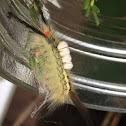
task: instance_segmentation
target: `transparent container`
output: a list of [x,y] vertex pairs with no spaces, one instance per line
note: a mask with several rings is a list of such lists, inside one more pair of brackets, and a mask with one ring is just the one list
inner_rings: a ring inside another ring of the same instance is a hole
[[[47,15],[50,20],[54,25],[59,36],[64,39],[69,43],[72,56],[73,60],[74,67],[72,71],[74,81],[74,85],[76,85],[76,90],[81,99],[86,105],[87,107],[95,109],[114,111],[121,112],[126,112],[126,84],[125,86],[126,80],[126,18],[122,16],[122,10],[118,10],[116,7],[117,4],[110,0],[107,4],[105,1],[99,0],[98,4],[101,11],[101,15],[98,15],[100,20],[100,25],[96,27],[95,21],[91,18],[94,16],[90,16],[87,20],[84,15],[85,13],[83,9],[83,0],[66,0],[64,1],[58,0],[57,3],[52,2],[52,3],[49,2],[45,3],[45,9],[49,14]],[[115,10],[111,11],[112,5],[115,4]],[[119,1],[121,2],[119,7],[124,4],[124,1]],[[105,13],[105,9],[108,10],[110,11],[106,12]],[[110,3],[109,8],[107,7]],[[115,13],[120,11],[120,13]]]
[[[71,73],[73,81],[74,79],[73,85],[75,85],[76,91],[78,95],[85,105],[89,108],[111,111],[122,112],[126,112],[126,51],[126,19],[125,14],[121,15],[124,10],[120,9],[120,13],[116,13],[119,11],[114,2],[113,4],[113,0],[110,0],[110,3],[103,3],[99,0],[97,3],[101,11],[101,15],[98,15],[100,20],[100,25],[96,26],[93,16],[88,17],[90,18],[85,18],[84,13],[83,6],[84,0],[55,0],[53,1],[49,0],[45,1],[43,0],[44,4],[43,10],[45,16],[54,28],[54,32],[62,39],[66,40],[70,47],[74,67]],[[20,85],[22,88],[22,82],[28,83],[31,87],[30,88],[26,87],[24,88],[37,92],[32,75],[27,69],[25,62],[27,65],[27,57],[26,61],[22,54],[17,56],[16,48],[9,52],[16,52],[10,55],[19,62],[22,67],[20,68],[19,70],[19,63],[14,75],[10,74],[16,77],[18,72],[18,80],[20,80]],[[12,10],[19,16],[23,19],[28,22],[30,19],[26,4],[20,0],[9,0],[4,3],[11,5],[8,10]],[[25,42],[25,35],[27,39],[27,34],[28,30],[22,26],[17,25],[10,28],[16,28],[16,34],[21,34],[21,36],[17,35],[17,39],[12,38],[13,34],[9,34],[14,42],[16,43],[18,48],[22,48]],[[30,74],[30,80],[28,77],[24,79],[23,78],[20,71],[23,66],[23,69],[25,72],[25,76]],[[112,5],[108,9],[110,11],[106,12],[104,11],[108,4]],[[115,9],[112,13],[111,11],[111,7],[114,3]],[[7,20],[5,16],[3,20]],[[125,1],[120,0],[120,3]],[[9,22],[6,27],[10,25]],[[3,26],[6,23],[2,23]],[[20,38],[22,36],[23,40]],[[31,89],[32,86],[34,89]],[[2,8],[3,12],[5,12]]]

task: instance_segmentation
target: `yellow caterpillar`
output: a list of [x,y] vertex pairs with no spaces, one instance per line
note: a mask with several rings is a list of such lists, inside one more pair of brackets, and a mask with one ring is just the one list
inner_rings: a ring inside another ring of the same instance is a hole
[[[30,47],[29,56],[29,65],[30,67],[34,72],[38,86],[39,92],[39,94],[45,98],[41,105],[32,112],[31,116],[33,117],[34,115],[43,105],[48,104],[48,107],[49,111],[52,111],[59,106],[65,103],[71,103],[75,105],[84,119],[86,117],[88,116],[88,111],[78,97],[73,89],[71,89],[72,87],[70,80],[69,74],[71,69],[72,69],[73,65],[71,61],[72,59],[70,55],[70,52],[68,48],[68,44],[64,41],[59,39],[55,34],[43,15],[43,12],[41,11],[40,2],[39,0],[34,0],[31,6],[29,7],[32,19],[33,19],[31,25],[28,24],[17,17],[10,12],[8,14],[8,18],[12,17],[24,25],[31,30],[28,37],[28,42],[27,42]],[[88,124],[92,125],[88,119],[87,124]]]
[[46,38],[38,34],[34,33],[30,33],[29,36],[28,42],[30,43],[30,50],[29,59],[31,68],[35,71],[36,79],[37,77],[38,87],[40,95],[43,95],[44,93],[46,103],[49,103],[49,109],[55,108],[59,105],[63,104],[68,101],[70,101],[69,95],[69,91],[71,90],[70,78],[68,76],[69,71],[70,71],[73,66],[71,59],[70,52],[68,48],[68,44],[64,41],[60,41],[58,38],[53,35],[53,38],[52,35],[53,34],[46,26],[44,33],[48,33],[48,38]]

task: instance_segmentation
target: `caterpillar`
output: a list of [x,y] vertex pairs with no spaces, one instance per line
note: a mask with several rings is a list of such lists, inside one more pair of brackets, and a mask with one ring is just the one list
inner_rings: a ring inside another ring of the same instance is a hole
[[[59,105],[63,104],[68,101],[69,101],[69,92],[71,89],[70,78],[68,75],[69,69],[70,71],[73,66],[71,59],[70,52],[68,48],[68,44],[64,41],[57,40],[59,39],[53,36],[51,39],[49,38],[48,42],[47,39],[40,35],[33,33],[30,36],[29,34],[30,50],[29,59],[30,67],[36,72],[34,72],[37,79],[39,92],[40,95],[45,96],[45,102],[49,103],[49,111],[53,110],[52,109],[52,108],[56,108]],[[48,34],[47,36],[51,36],[52,33],[50,32],[48,28],[47,27],[48,30],[43,33]]]
[[[88,113],[86,108],[80,100],[76,94],[73,88],[71,83],[70,70],[71,70],[73,66],[72,61],[72,57],[71,57],[67,42],[58,38],[53,29],[49,24],[43,15],[43,13],[41,9],[41,5],[39,0],[34,0],[30,6],[29,8],[32,19],[31,24],[29,24],[19,18],[10,12],[8,14],[8,18],[13,18],[15,19],[26,26],[26,27],[30,29],[28,37],[27,44],[25,44],[30,46],[29,56],[29,66],[32,71],[34,71],[34,74],[38,85],[37,85],[39,90],[39,94],[44,97],[44,101],[42,103],[39,107],[35,109],[31,115],[33,117],[36,112],[43,106],[48,103],[48,109],[50,112],[54,110],[59,106],[65,103],[71,103],[75,105],[80,112],[81,116],[86,118]],[[88,122],[91,126],[90,121],[88,121]]]

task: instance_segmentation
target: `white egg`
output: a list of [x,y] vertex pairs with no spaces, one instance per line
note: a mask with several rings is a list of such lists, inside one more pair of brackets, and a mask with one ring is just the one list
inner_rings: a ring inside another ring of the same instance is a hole
[[60,55],[62,56],[69,55],[70,54],[70,50],[68,48],[64,48],[60,50]]
[[71,62],[71,58],[72,59],[70,55],[66,55],[64,56],[63,56],[62,60],[64,63],[67,62]]
[[58,46],[57,45],[58,50],[65,48],[69,47],[68,46],[68,45],[65,41],[61,41]]
[[70,63],[65,63],[64,65],[64,69],[70,70],[74,67],[73,66],[72,62],[68,62]]

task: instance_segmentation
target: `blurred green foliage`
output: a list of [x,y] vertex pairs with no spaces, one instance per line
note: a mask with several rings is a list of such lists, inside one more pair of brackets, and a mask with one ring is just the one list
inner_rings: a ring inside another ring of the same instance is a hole
[[99,19],[97,15],[99,12],[100,14],[100,12],[99,8],[95,5],[95,2],[98,0],[94,1],[96,0],[85,0],[84,3],[84,8],[86,11],[85,17],[86,16],[87,17],[91,14],[93,14],[95,22],[96,22],[96,25],[99,25],[100,24]]

